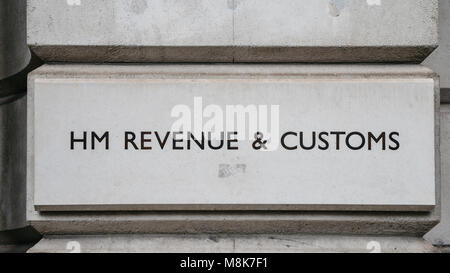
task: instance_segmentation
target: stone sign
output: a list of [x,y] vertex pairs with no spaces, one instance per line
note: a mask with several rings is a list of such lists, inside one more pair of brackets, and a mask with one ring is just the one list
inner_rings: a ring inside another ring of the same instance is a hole
[[149,66],[125,73],[86,73],[81,69],[58,74],[49,72],[44,76],[37,73],[30,78],[31,90],[29,96],[30,169],[34,185],[34,207],[38,210],[188,210],[192,209],[261,210],[431,210],[435,204],[435,84],[432,77],[408,77],[388,78],[372,73],[372,77],[347,77],[325,71],[315,76],[306,76],[294,71],[287,77],[276,76],[276,68],[269,67],[274,74],[253,71],[235,72],[233,66],[218,67],[234,74],[224,77],[215,69],[199,72],[186,67],[183,73],[164,73]]

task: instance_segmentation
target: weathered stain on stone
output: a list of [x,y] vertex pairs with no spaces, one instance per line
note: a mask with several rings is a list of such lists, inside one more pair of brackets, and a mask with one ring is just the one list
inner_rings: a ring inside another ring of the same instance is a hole
[[235,10],[237,6],[237,1],[235,0],[227,0],[227,5],[229,9]]
[[136,14],[140,14],[144,13],[147,8],[148,8],[147,1],[145,0],[133,0],[131,3],[131,8],[132,12]]
[[329,0],[329,11],[330,15],[334,17],[338,17],[340,15],[341,11],[341,10],[345,8],[345,0]]
[[219,164],[219,170],[218,177],[220,178],[224,178],[233,176],[240,173],[242,174],[245,173],[246,168],[246,164]]

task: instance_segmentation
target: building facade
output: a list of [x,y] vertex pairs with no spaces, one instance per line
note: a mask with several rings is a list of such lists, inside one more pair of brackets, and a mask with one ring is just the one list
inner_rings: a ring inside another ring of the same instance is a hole
[[54,252],[444,252],[450,241],[449,208],[449,126],[448,15],[450,8],[447,0],[270,0],[170,1],[148,0],[107,1],[101,0],[8,0],[0,5],[0,96],[0,137],[0,241],[5,251]]

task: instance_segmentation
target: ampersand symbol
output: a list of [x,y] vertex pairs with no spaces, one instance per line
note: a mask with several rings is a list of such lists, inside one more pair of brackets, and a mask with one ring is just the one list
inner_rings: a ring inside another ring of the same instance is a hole
[[252,147],[256,150],[260,150],[262,148],[267,149],[266,145],[265,145],[267,142],[267,140],[263,140],[263,134],[260,132],[256,132],[254,136],[255,140],[252,145]]

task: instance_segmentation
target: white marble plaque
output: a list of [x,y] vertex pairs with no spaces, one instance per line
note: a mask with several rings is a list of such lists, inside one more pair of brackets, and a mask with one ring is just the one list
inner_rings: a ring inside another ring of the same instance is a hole
[[[29,96],[33,137],[31,152],[34,156],[31,167],[34,171],[34,205],[37,210],[139,210],[202,209],[351,210],[430,210],[435,204],[435,131],[434,80],[425,78],[382,79],[378,78],[267,79],[183,78],[176,79],[100,77],[94,78],[81,76],[76,78],[35,77],[33,89]],[[254,108],[260,121],[264,115],[268,117],[268,128],[259,127],[252,131],[250,113],[244,130],[233,130],[227,127],[232,110],[241,109],[249,111]],[[180,137],[173,128],[187,120],[189,112],[192,128],[184,128],[198,140],[204,132],[205,140],[204,145]],[[214,149],[209,146],[207,133],[213,131],[212,124],[219,126],[215,132],[226,132],[222,147],[220,141],[212,141]],[[257,130],[264,132],[260,139],[254,137]],[[218,120],[224,121],[222,131]]]

